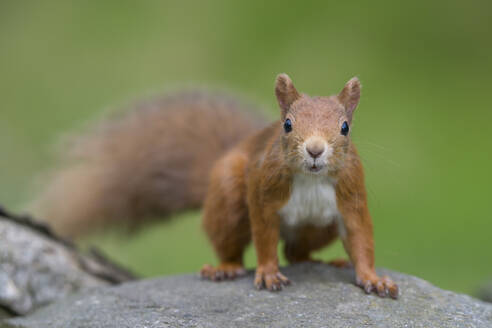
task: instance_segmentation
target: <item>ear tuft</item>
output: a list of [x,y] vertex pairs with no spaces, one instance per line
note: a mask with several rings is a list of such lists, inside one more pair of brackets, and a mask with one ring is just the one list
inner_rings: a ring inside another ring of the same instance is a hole
[[275,86],[275,91],[278,102],[282,110],[282,116],[285,116],[285,114],[289,109],[292,104],[300,97],[300,95],[294,86],[292,81],[288,75],[284,73],[277,75]]
[[359,102],[360,98],[360,94],[361,86],[359,79],[356,77],[354,77],[348,81],[343,89],[338,96],[338,98],[341,103],[345,108],[350,121],[352,119],[352,115]]

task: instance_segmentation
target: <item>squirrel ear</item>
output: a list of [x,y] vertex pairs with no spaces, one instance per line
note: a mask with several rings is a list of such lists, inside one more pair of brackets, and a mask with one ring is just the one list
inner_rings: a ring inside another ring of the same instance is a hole
[[294,86],[292,81],[288,75],[284,73],[277,75],[275,86],[275,93],[279,104],[282,111],[282,117],[284,117],[286,113],[289,109],[292,104],[301,96]]
[[354,77],[348,81],[343,89],[338,96],[338,98],[341,103],[345,108],[349,119],[351,122],[353,112],[357,106],[359,102],[360,98],[360,93],[361,85],[359,79],[356,77]]

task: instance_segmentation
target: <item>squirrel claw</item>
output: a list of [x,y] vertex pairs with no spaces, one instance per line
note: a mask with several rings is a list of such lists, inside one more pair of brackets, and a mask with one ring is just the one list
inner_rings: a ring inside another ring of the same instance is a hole
[[399,288],[389,277],[385,276],[381,278],[377,276],[365,278],[361,278],[357,275],[356,284],[364,290],[366,294],[376,293],[380,297],[384,298],[389,296],[394,299],[397,299],[399,295]]
[[260,290],[264,288],[268,289],[270,291],[278,291],[282,290],[284,286],[290,285],[290,280],[282,274],[278,270],[266,270],[261,267],[257,268],[254,284],[256,289]]

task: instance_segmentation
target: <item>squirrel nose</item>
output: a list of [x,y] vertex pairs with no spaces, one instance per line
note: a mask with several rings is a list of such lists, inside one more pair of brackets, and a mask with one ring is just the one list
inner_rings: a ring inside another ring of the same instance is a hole
[[323,152],[323,149],[317,149],[315,150],[307,148],[308,153],[314,158],[316,158],[320,156]]
[[324,143],[320,140],[318,139],[314,139],[316,140],[311,141],[306,145],[306,149],[307,151],[310,155],[312,157],[315,159],[319,157],[324,151],[325,147]]

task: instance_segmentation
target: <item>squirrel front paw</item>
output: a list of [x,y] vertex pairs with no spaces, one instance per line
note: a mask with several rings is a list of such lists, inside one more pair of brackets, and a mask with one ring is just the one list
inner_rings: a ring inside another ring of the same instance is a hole
[[387,276],[380,277],[375,274],[370,274],[368,275],[357,275],[356,284],[364,290],[368,294],[375,292],[379,296],[384,298],[388,296],[394,299],[397,299],[399,295],[399,289],[397,285]]
[[265,288],[271,291],[279,291],[283,289],[283,287],[290,284],[290,280],[286,277],[279,271],[277,266],[273,266],[263,265],[264,266],[259,266],[256,270],[254,285],[259,290]]

